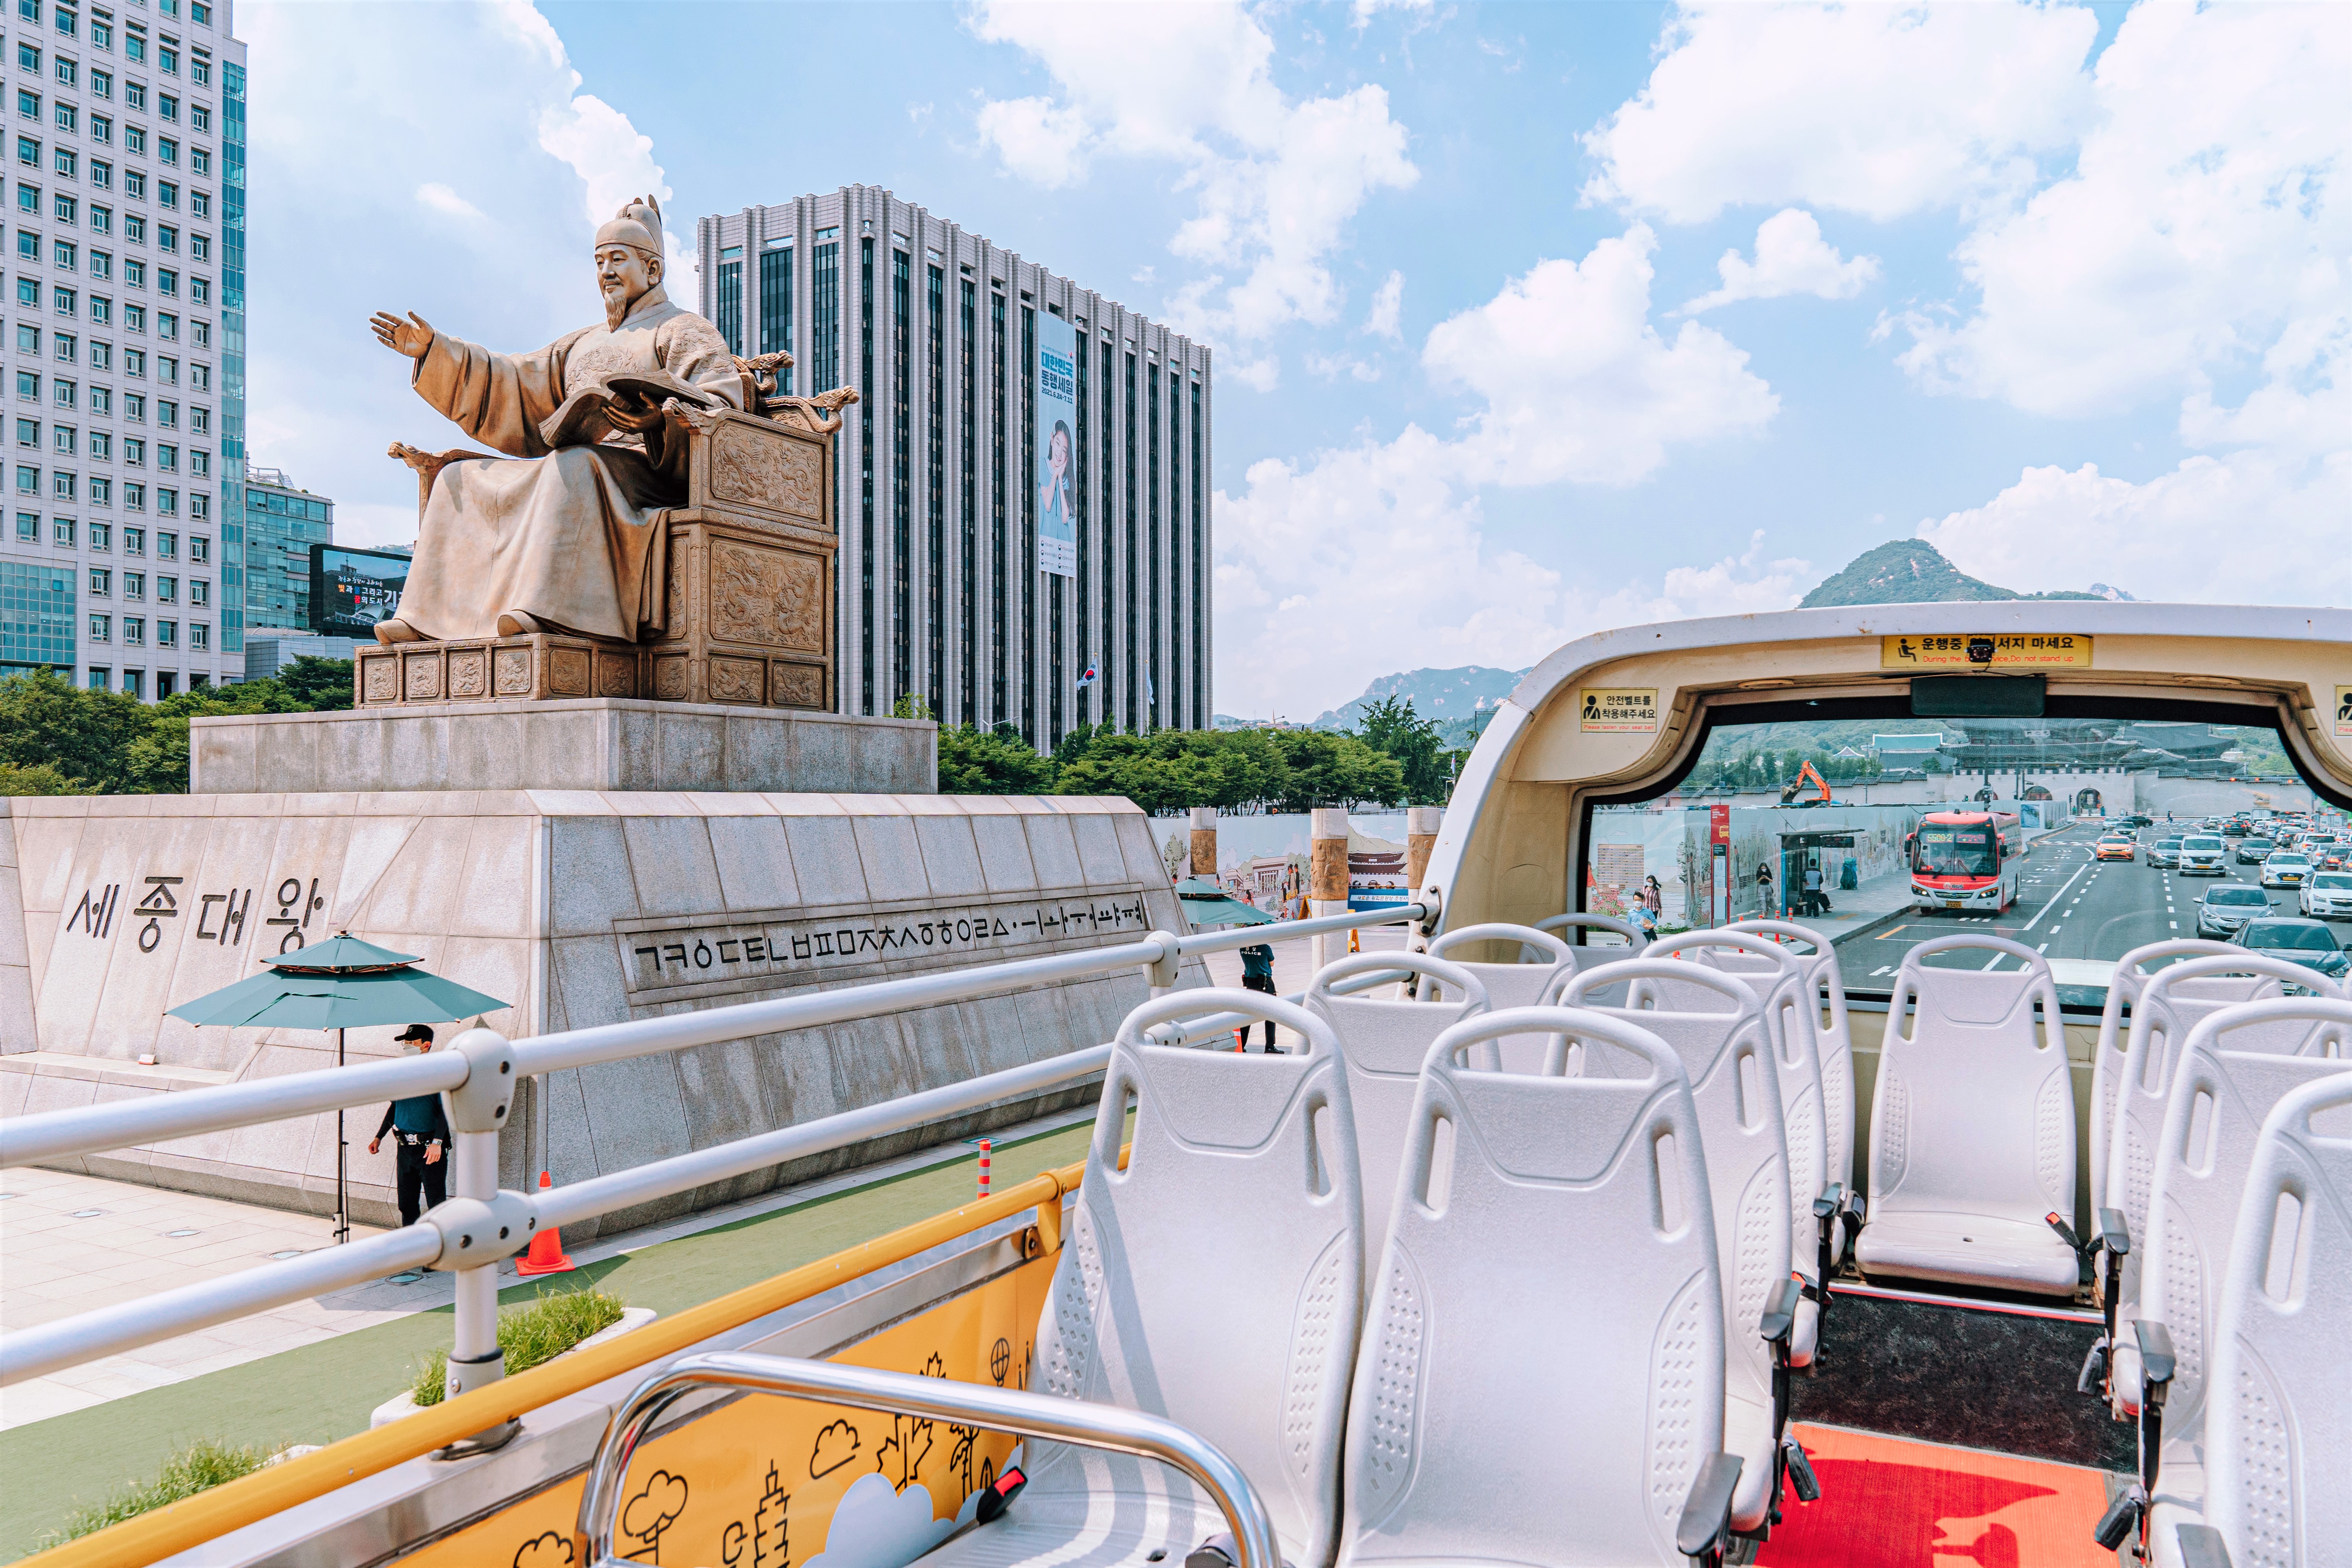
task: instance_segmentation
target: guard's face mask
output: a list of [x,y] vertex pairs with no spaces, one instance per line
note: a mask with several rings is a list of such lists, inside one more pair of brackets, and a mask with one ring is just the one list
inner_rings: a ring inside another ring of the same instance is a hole
[[426,1041],[414,1040],[401,1041],[403,1051],[409,1054],[425,1054],[429,1051],[431,1043]]

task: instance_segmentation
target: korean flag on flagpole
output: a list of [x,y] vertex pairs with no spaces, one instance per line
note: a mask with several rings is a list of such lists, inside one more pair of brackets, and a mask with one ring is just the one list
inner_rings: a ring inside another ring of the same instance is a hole
[[1098,666],[1091,662],[1076,682],[1076,689],[1082,689],[1097,682],[1099,679]]

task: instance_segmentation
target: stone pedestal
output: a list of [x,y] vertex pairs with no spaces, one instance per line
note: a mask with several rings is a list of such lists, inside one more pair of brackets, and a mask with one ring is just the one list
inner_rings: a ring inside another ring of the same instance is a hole
[[[266,958],[346,929],[511,1005],[479,1020],[509,1037],[1118,942],[1183,924],[1145,817],[1124,800],[751,792],[441,790],[0,800],[0,1115],[331,1067],[333,1040],[319,1031],[194,1028],[163,1011],[254,973]],[[502,1140],[502,1184],[520,1188],[545,1167],[562,1184],[1107,1041],[1147,986],[1130,971],[978,1001],[562,1073],[526,1095]],[[324,1214],[332,1207],[335,1118],[326,1114],[89,1157],[78,1169]],[[745,1197],[776,1184],[1017,1121],[1093,1094],[1084,1085],[787,1169],[766,1171],[620,1217],[628,1224]],[[350,1112],[357,1214],[382,1224],[393,1218],[392,1154],[366,1155],[378,1110]],[[349,1032],[352,1060],[395,1054],[388,1026]]]
[[928,721],[867,718],[718,705],[591,699],[528,703],[445,704],[370,711],[230,716],[194,719],[191,724],[191,789],[197,795],[418,791],[603,790],[622,792],[749,790],[823,794],[929,795],[937,789],[937,725]]

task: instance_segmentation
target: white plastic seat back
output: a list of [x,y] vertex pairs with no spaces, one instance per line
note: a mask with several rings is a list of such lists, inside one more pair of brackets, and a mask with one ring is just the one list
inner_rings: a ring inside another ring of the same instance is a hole
[[[1580,970],[1640,954],[1649,942],[1637,926],[1622,918],[1601,914],[1572,911],[1536,921],[1535,929],[1558,935],[1568,943],[1572,963]],[[1573,931],[1608,931],[1623,939],[1625,946],[1603,945],[1575,942]],[[1535,962],[1538,954],[1523,947],[1522,962]]]
[[[2119,1268],[2120,1301],[2127,1306],[2139,1299],[2154,1162],[2176,1066],[2196,1025],[2235,1005],[2279,994],[2283,984],[2307,985],[2326,994],[2337,994],[2336,985],[2305,966],[2234,948],[2228,956],[2194,958],[2168,966],[2149,977],[2133,1008],[2108,1156],[2107,1205],[2122,1213],[2133,1246]],[[2307,1020],[2281,1018],[2234,1029],[2229,1049],[2296,1055],[2317,1026]]]
[[2128,951],[2116,963],[2103,1007],[2094,1059],[2093,1106],[2089,1118],[2090,1143],[2088,1168],[2091,1184],[2090,1205],[2095,1222],[2098,1209],[2114,1205],[2107,1194],[2106,1181],[2116,1108],[2122,1081],[2127,1034],[2126,1009],[2135,1008],[2150,975],[2145,967],[2163,960],[2203,956],[2226,956],[2243,950],[2204,939],[2162,941]]
[[1848,1001],[1838,957],[1832,941],[1815,930],[1795,921],[1759,919],[1733,922],[1727,930],[1803,941],[1812,948],[1803,958],[1815,991],[1815,1040],[1821,1077],[1825,1150],[1825,1179],[1853,1190],[1856,1123],[1854,1078]]
[[[1526,926],[1495,921],[1446,931],[1428,942],[1428,953],[1438,957],[1481,942],[1517,942],[1521,952],[1534,952],[1541,956],[1532,961],[1501,963],[1454,961],[1482,980],[1495,1011],[1540,1005],[1554,976],[1577,970],[1575,952],[1560,936]],[[1482,1065],[1518,1073],[1539,1072],[1545,1043],[1538,1037],[1494,1039],[1491,1055]]]
[[2212,1398],[2206,1423],[2208,1470],[2207,1520],[2220,1531],[2239,1568],[2284,1568],[2343,1563],[2352,1536],[2352,1485],[2346,1485],[2346,1458],[2352,1448],[2352,1075],[2338,1074],[2294,1090],[2274,1107],[2261,1133],[2221,1291],[2212,1359]]
[[[1907,952],[1895,977],[1874,1099],[1868,1217],[1855,1248],[1863,1270],[1929,1280],[2071,1296],[2078,1279],[2078,1256],[2045,1223],[2053,1211],[2073,1222],[2076,1196],[2074,1098],[2058,1000],[2049,963],[2032,949],[1996,936],[1954,935],[1921,942]],[[1934,966],[1927,959],[1950,952],[2020,960],[2021,969]]]
[[[1708,1175],[1719,1267],[1725,1278],[1727,1372],[1726,1449],[1744,1460],[1731,1513],[1735,1529],[1753,1530],[1763,1523],[1770,1503],[1777,1434],[1772,1427],[1772,1357],[1758,1328],[1769,1296],[1790,1275],[1793,1244],[1782,1118],[1759,1002],[1737,978],[1687,961],[1634,958],[1585,971],[1568,981],[1561,1000],[1570,1008],[1597,1012],[1653,1033],[1678,1055],[1689,1080]],[[1586,1077],[1647,1077],[1649,1061],[1601,1042],[1574,1041],[1578,1058],[1564,1065]],[[1652,1005],[1662,982],[1672,983],[1676,994],[1712,989],[1719,1005],[1710,1011],[1680,1011]],[[1630,1004],[1624,1008],[1590,1006],[1591,994],[1625,985]]]
[[[1130,1013],[1119,1029],[1066,1242],[1036,1335],[1033,1388],[1163,1415],[1209,1439],[1239,1465],[1265,1502],[1291,1563],[1328,1563],[1338,1513],[1340,1437],[1362,1301],[1360,1185],[1346,1075],[1329,1023],[1297,1005],[1239,990],[1192,989],[1154,999]],[[1139,1459],[1048,1444],[1032,1447],[1029,1488],[1008,1521],[1054,1563],[1132,1562],[1160,1546],[1177,1562],[1223,1525],[1216,1507],[1175,1472]],[[1157,1024],[1227,1010],[1274,1020],[1306,1043],[1289,1056],[1146,1044],[1143,1032]],[[1128,1169],[1118,1170],[1120,1143],[1132,1137]]]
[[[1418,952],[1385,952],[1351,955],[1326,966],[1309,982],[1304,1005],[1332,1026],[1347,1072],[1363,1200],[1366,1258],[1376,1258],[1382,1244],[1422,1068],[1437,1037],[1446,1028],[1490,1007],[1483,982],[1466,967]],[[1356,975],[1402,970],[1438,980],[1456,1001],[1378,1000],[1360,994],[1334,994],[1330,987]]]
[[[2241,1005],[2208,1016],[2192,1029],[2175,1074],[2157,1151],[2145,1245],[2135,1245],[2147,1263],[2136,1315],[2166,1323],[2176,1352],[2176,1372],[2163,1414],[2168,1443],[2194,1435],[2208,1405],[2207,1362],[2220,1285],[2263,1126],[2278,1101],[2310,1081],[2352,1070],[2344,1054],[2352,1033],[2352,1006],[2338,1001],[2294,998]],[[2308,1050],[2292,1055],[2235,1049],[2239,1036],[2284,1034],[2300,1035]],[[2136,1342],[2128,1338],[2131,1383],[2138,1382]]]
[[[1828,1123],[1814,1021],[1817,1016],[1808,962],[1782,945],[1754,933],[1721,929],[1683,934],[1654,942],[1644,957],[1683,957],[1731,974],[1756,994],[1761,1005],[1781,1099],[1789,1168],[1792,1233],[1801,1237],[1814,1234],[1812,1205],[1828,1183]],[[1660,1005],[1713,1011],[1717,1005],[1705,993],[1678,994],[1674,982],[1660,983]],[[1816,1286],[1820,1264],[1811,1247],[1799,1246],[1794,1267]],[[1810,1352],[1801,1352],[1800,1365],[1810,1360]]]
[[[1425,1063],[1385,1247],[1373,1284],[1348,1415],[1341,1563],[1683,1564],[1674,1546],[1676,1520],[1701,1466],[1722,1444],[1725,1360],[1718,1268],[1698,1119],[1678,1055],[1654,1035],[1616,1016],[1559,1007],[1496,1011],[1447,1029]],[[1462,1059],[1484,1042],[1520,1033],[1603,1041],[1648,1062],[1642,1079],[1469,1071]]]

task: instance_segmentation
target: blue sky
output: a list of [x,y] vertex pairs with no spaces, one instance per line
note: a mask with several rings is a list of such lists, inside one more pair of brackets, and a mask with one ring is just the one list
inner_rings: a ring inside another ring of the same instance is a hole
[[599,314],[584,258],[594,217],[651,186],[686,240],[696,216],[856,182],[878,184],[1216,345],[1217,708],[1311,717],[1388,670],[1422,665],[1528,664],[1567,637],[1614,624],[1784,606],[1864,549],[1917,533],[1976,574],[2024,590],[2112,584],[2146,599],[2352,603],[2352,202],[2346,190],[2352,12],[2344,7],[1423,5],[243,5],[254,70],[252,451],[340,501],[346,540],[411,538],[414,482],[383,446],[446,437],[362,325],[371,309],[414,308],[450,331],[504,349],[532,347]]

